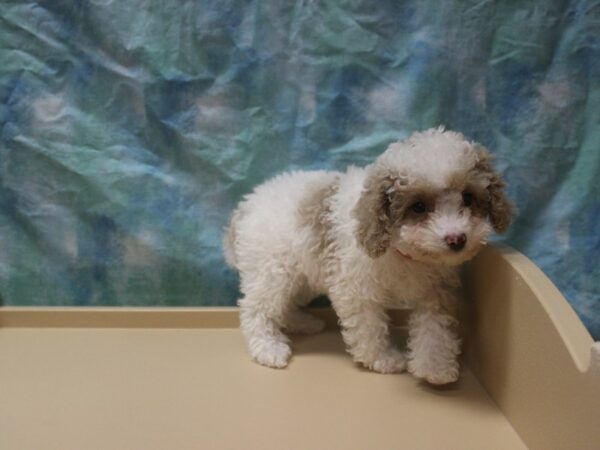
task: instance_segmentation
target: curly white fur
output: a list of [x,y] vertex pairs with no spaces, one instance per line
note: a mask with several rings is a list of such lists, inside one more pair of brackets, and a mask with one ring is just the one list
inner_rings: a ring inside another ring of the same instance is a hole
[[[457,380],[459,372],[457,357],[461,350],[456,328],[454,291],[459,284],[457,266],[475,254],[491,231],[487,218],[497,231],[503,231],[509,223],[512,207],[503,192],[504,183],[491,168],[488,151],[459,134],[438,128],[415,134],[409,140],[392,144],[373,164],[364,168],[351,167],[344,173],[320,171],[283,174],[258,187],[245,198],[234,213],[223,242],[228,263],[239,270],[243,297],[239,302],[241,327],[253,359],[264,365],[281,368],[287,365],[292,352],[286,333],[314,333],[322,330],[323,322],[299,309],[320,293],[328,295],[339,318],[345,343],[354,360],[373,370],[383,373],[399,372],[406,368],[416,376],[438,385]],[[406,355],[390,343],[386,308],[407,305],[415,308],[409,323],[408,351]]]

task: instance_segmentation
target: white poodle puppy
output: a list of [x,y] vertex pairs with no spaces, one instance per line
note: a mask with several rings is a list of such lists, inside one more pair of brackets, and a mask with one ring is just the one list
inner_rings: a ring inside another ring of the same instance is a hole
[[[464,138],[461,134],[439,128],[415,134],[405,141],[393,143],[374,163],[364,168],[349,167],[345,173],[323,171],[295,172],[278,176],[258,187],[242,201],[232,216],[223,242],[228,263],[239,271],[243,298],[239,301],[241,328],[247,340],[251,356],[260,364],[280,368],[287,365],[291,355],[290,341],[284,333],[314,333],[323,330],[323,322],[299,308],[321,293],[328,295],[338,316],[347,348],[354,360],[377,372],[386,373],[403,371],[406,367],[415,376],[434,384],[451,383],[458,378],[460,345],[456,327],[454,292],[459,284],[458,266],[476,254],[492,230],[503,233],[511,221],[513,207],[504,192],[505,184],[490,165],[491,156],[485,148]],[[406,355],[394,347],[390,341],[386,308],[409,305],[413,310],[409,323],[409,336]]]

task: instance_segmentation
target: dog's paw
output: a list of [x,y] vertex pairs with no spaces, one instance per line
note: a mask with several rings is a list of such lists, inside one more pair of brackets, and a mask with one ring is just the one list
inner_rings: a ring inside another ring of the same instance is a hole
[[408,367],[409,371],[416,377],[424,380],[433,385],[442,385],[451,383],[457,381],[459,376],[459,364],[455,361],[443,367],[436,367],[429,365],[422,365],[416,364],[414,360],[410,360]]
[[307,335],[319,333],[325,328],[325,322],[322,320],[304,311],[294,311],[286,318],[285,325],[285,329],[292,334],[303,334]]
[[275,368],[283,368],[287,366],[291,355],[291,348],[287,343],[274,340],[266,342],[262,342],[260,346],[257,346],[251,350],[252,355],[254,360],[258,363],[265,366]]
[[385,374],[392,373],[396,373],[404,371],[406,367],[406,359],[404,354],[398,350],[394,349],[390,349],[381,355],[369,365],[369,368],[377,372]]

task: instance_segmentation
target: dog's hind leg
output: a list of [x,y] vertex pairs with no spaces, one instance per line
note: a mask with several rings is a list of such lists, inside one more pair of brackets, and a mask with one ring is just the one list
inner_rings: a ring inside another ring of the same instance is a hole
[[242,277],[242,290],[245,294],[244,298],[239,301],[240,311],[240,328],[246,339],[251,356],[258,363],[269,367],[280,368],[287,366],[291,354],[290,339],[281,331],[286,325],[286,319],[296,308],[293,301],[293,294],[298,288],[298,280],[291,276],[289,270],[280,270],[282,271],[257,272]]
[[257,306],[257,301],[249,297],[245,297],[239,301],[240,311],[240,325],[242,332],[246,338],[249,351],[253,359],[260,364],[270,367],[277,368],[282,368],[287,366],[291,353],[291,349],[288,338],[280,329],[278,324],[264,309]]

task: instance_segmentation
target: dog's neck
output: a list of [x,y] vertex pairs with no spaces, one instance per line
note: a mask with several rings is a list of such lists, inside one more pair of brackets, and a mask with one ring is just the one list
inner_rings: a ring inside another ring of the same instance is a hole
[[394,248],[396,253],[402,257],[403,258],[407,260],[413,260],[413,258],[411,256],[404,253],[399,250],[400,249]]

